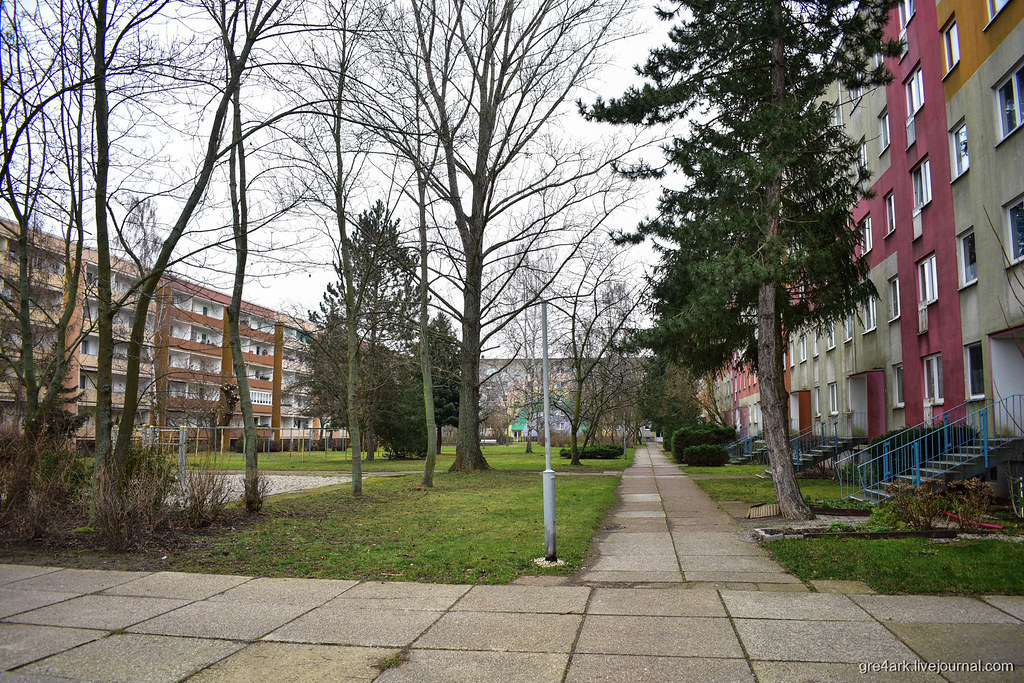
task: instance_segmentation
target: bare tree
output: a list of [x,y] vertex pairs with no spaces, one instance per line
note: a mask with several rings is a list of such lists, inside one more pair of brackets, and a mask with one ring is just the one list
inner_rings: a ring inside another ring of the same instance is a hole
[[[624,198],[613,191],[618,181],[606,174],[617,155],[604,144],[572,142],[558,129],[558,120],[568,112],[571,99],[598,67],[605,47],[624,34],[631,2],[598,0],[518,3],[510,0],[414,0],[393,15],[380,82],[372,85],[381,101],[415,100],[406,107],[425,121],[425,133],[440,152],[439,164],[415,163],[433,196],[445,204],[448,214],[436,234],[439,273],[434,293],[437,303],[461,324],[462,344],[459,430],[454,470],[487,469],[478,440],[480,417],[480,356],[488,341],[521,311],[535,304],[541,295],[510,308],[499,305],[501,294],[526,257],[542,249],[561,250],[568,259],[584,236],[596,230]],[[382,131],[401,131],[399,123],[382,116]],[[546,284],[557,278],[560,268],[547,274]]]

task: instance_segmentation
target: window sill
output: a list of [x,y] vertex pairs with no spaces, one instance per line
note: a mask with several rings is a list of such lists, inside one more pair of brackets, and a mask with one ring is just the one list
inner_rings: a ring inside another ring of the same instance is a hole
[[827,347],[826,352],[834,350],[837,347],[833,344],[832,346]]
[[952,178],[950,182],[951,185],[969,173],[970,167],[969,167],[965,169],[960,173]]
[[902,318],[899,314],[889,319],[888,322],[890,324],[898,321]]
[[958,289],[958,291],[963,291],[973,286],[977,285],[979,279],[975,278],[975,279],[969,282],[962,284]]
[[997,149],[1010,138],[1024,127],[1024,122],[1018,124],[1015,128],[1004,135],[993,147]]
[[881,151],[877,154],[878,158],[881,158],[889,151],[890,147],[890,143],[886,143],[881,149]]
[[869,328],[871,329],[866,329],[862,332],[862,336],[865,336],[876,331],[877,327],[877,326],[873,327]]
[[951,68],[944,74],[941,80],[944,81],[955,71],[960,62],[959,60],[954,64],[953,64]]
[[886,239],[895,234],[895,229],[892,230],[887,232],[884,237],[883,239]]
[[985,394],[970,394],[968,400],[971,401],[981,400],[985,400],[986,396]]
[[1003,11],[1009,5],[1009,1],[998,10],[997,10],[995,14],[991,16],[989,20],[983,28],[983,32],[987,31],[991,25],[995,22]]

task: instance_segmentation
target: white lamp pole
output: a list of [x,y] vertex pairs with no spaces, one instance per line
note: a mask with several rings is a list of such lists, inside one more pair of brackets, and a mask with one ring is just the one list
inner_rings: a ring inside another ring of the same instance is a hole
[[545,447],[545,460],[546,468],[542,474],[545,542],[545,559],[552,562],[557,561],[555,521],[555,490],[554,473],[551,462],[551,441],[550,418],[548,347],[547,330],[547,301],[542,303],[542,347],[543,351],[542,372],[544,412]]

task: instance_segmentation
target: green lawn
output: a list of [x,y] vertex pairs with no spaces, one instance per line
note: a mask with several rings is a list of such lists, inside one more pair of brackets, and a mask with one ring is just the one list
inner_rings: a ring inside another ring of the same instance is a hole
[[[777,502],[773,481],[769,479],[751,478],[725,478],[721,479],[695,479],[694,481],[714,500],[742,501],[753,505]],[[812,479],[797,479],[801,490],[806,499],[831,501],[840,499],[841,491],[839,483],[835,481]]]
[[731,464],[718,467],[691,466],[685,465],[681,467],[682,471],[687,474],[708,474],[731,475],[753,475],[762,473],[766,470],[766,465],[752,464]]
[[[300,471],[351,472],[351,459],[348,452],[332,451],[325,455],[322,451],[310,453],[259,453],[259,469],[274,471]],[[523,444],[505,446],[483,446],[484,459],[497,470],[515,470],[542,471],[545,467],[543,447],[534,446],[534,454],[525,454]],[[552,468],[557,471],[597,471],[625,469],[632,461],[633,449],[629,449],[629,458],[612,460],[583,460],[580,468],[572,467],[567,459],[559,458],[558,449],[552,451]],[[189,466],[217,469],[234,470],[244,470],[244,459],[240,453],[208,453],[189,454]],[[379,455],[372,461],[362,460],[363,472],[422,471],[424,460],[389,460]],[[436,471],[440,472],[448,469],[454,460],[454,446],[445,446],[437,459]]]
[[541,478],[528,472],[489,472],[468,474],[438,473],[434,489],[420,489],[415,475],[370,479],[364,483],[364,496],[355,499],[344,489],[268,502],[261,519],[250,526],[214,535],[200,542],[198,549],[170,554],[169,564],[177,570],[269,576],[399,580],[459,583],[506,583],[524,574],[572,574],[580,568],[593,535],[614,499],[618,476],[560,477],[556,486],[558,556],[566,561],[565,566],[541,570],[531,560],[544,554]]
[[889,539],[821,538],[785,539],[772,542],[766,546],[782,565],[802,579],[860,580],[882,593],[1024,594],[1024,544],[994,540],[978,540],[936,544],[922,538]]

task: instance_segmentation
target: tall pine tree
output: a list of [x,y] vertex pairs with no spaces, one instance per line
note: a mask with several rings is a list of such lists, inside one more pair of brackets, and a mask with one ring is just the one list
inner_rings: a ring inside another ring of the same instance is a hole
[[834,104],[824,97],[836,81],[848,88],[884,84],[892,76],[875,56],[899,54],[899,43],[883,42],[882,31],[896,0],[673,0],[671,10],[659,10],[660,18],[677,22],[670,31],[668,45],[655,49],[639,72],[648,82],[608,102],[600,100],[584,113],[594,119],[622,124],[661,125],[680,122],[684,131],[665,146],[665,166],[638,165],[623,171],[633,177],[660,178],[673,168],[688,180],[682,190],[664,189],[656,217],[645,222],[628,239],[654,238],[662,257],[651,283],[657,325],[648,338],[651,346],[699,373],[727,367],[735,360],[758,371],[765,437],[783,516],[793,519],[812,517],[800,494],[789,453],[783,366],[784,337],[793,329],[837,322],[877,292],[866,277],[867,264],[856,256],[858,234],[851,228],[849,211],[863,195],[868,173],[858,165],[858,147],[833,120]]

